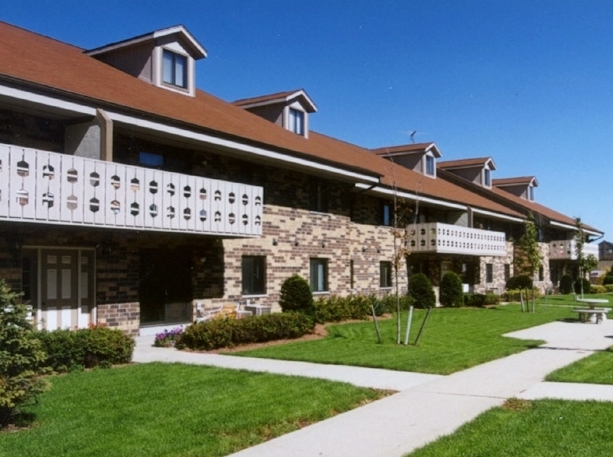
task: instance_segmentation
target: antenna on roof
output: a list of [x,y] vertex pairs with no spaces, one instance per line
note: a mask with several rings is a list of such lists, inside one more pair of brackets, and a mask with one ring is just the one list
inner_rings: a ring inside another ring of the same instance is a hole
[[415,143],[415,139],[414,138],[417,132],[416,130],[412,130],[410,134],[410,138],[412,143],[414,144]]

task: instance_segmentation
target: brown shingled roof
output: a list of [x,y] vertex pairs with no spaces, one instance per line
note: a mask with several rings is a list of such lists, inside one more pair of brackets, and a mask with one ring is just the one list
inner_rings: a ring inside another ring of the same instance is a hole
[[[230,138],[242,143],[261,145],[288,155],[307,158],[313,161],[336,165],[348,170],[381,177],[382,184],[419,195],[472,206],[516,217],[523,216],[519,212],[445,180],[433,179],[396,165],[366,149],[313,132],[307,138],[297,135],[240,108],[199,90],[193,98],[151,85],[86,55],[82,49],[0,22],[0,78],[53,92],[54,96],[80,100],[94,105],[207,133],[215,132],[219,136]],[[410,147],[423,147],[422,143]]]
[[490,157],[482,157],[480,158],[474,158],[462,159],[446,161],[441,161],[437,162],[437,168],[445,169],[462,168],[468,168],[478,166],[483,166],[489,162],[493,163],[495,169],[495,165]]
[[523,184],[528,185],[534,182],[536,187],[539,184],[534,176],[527,176],[523,177],[501,178],[492,180],[492,186],[501,186],[518,185]]

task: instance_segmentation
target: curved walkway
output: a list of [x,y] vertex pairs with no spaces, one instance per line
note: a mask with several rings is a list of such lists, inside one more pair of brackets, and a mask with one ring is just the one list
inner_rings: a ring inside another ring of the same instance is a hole
[[509,338],[538,339],[548,342],[538,348],[493,361],[447,376],[428,375],[385,370],[260,359],[210,354],[190,353],[167,349],[151,347],[151,337],[138,337],[134,357],[134,362],[178,362],[321,378],[352,383],[358,386],[397,390],[396,394],[234,454],[235,457],[400,457],[444,435],[449,434],[487,409],[503,404],[506,399],[513,397],[529,399],[552,398],[613,401],[613,386],[542,382],[548,373],[613,345],[613,320],[599,325],[562,322],[555,322],[508,334]]

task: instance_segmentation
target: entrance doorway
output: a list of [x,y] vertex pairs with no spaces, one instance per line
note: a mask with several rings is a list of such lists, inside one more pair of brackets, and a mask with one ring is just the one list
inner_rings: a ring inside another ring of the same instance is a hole
[[90,249],[68,248],[41,248],[37,249],[24,249],[22,279],[25,298],[32,304],[39,327],[50,331],[58,329],[77,328],[84,328],[94,321],[93,313],[95,306],[94,298],[95,278],[94,268],[95,262],[94,251]]
[[192,286],[191,281],[192,259],[190,253],[182,250],[156,250],[145,250],[141,252],[141,276],[139,288],[140,304],[140,317],[141,325],[154,325],[191,322],[192,316]]

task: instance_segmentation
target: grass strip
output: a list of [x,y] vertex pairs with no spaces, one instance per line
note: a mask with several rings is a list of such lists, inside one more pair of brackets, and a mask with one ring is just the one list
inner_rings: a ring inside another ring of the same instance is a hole
[[[519,305],[505,305],[487,309],[454,309],[442,308],[433,310],[418,345],[396,345],[395,319],[383,320],[379,322],[383,344],[377,344],[377,336],[372,322],[364,322],[326,326],[329,333],[324,339],[297,342],[234,353],[236,355],[331,364],[350,365],[437,374],[448,374],[495,359],[513,354],[541,344],[541,341],[513,339],[501,336],[506,333],[557,320],[573,318],[572,309],[567,307],[538,305],[535,313],[521,312]],[[425,316],[425,310],[416,310],[412,325],[412,342]],[[406,314],[401,320],[406,323]]]
[[522,457],[527,456],[550,457],[607,457],[611,455],[611,434],[609,425],[613,419],[613,408],[611,403],[590,401],[586,402],[550,400],[527,401],[511,399],[504,406],[487,411],[449,436],[444,437],[411,453],[409,457],[492,457]]
[[599,351],[591,355],[572,364],[557,370],[549,374],[546,379],[547,381],[562,382],[587,383],[604,384],[613,385],[613,372],[610,367],[613,367],[613,347],[603,351]]

